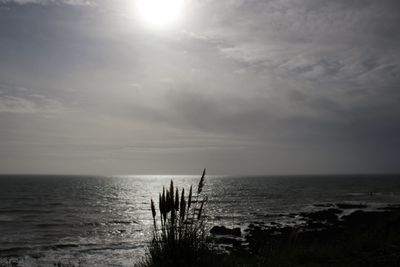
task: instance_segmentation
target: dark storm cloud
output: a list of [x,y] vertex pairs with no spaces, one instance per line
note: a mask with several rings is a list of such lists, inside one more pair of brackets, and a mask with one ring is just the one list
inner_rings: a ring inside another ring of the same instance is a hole
[[[400,146],[400,33],[400,1],[345,0],[332,1],[298,0],[264,0],[189,1],[185,24],[178,29],[168,32],[154,32],[141,26],[129,10],[128,1],[64,1],[22,0],[17,1],[0,1],[0,109],[2,158],[1,168],[6,172],[164,172],[183,172],[205,165],[216,172],[256,173],[341,172],[389,172],[400,171],[393,159]],[[68,161],[74,168],[64,167],[63,160]]]

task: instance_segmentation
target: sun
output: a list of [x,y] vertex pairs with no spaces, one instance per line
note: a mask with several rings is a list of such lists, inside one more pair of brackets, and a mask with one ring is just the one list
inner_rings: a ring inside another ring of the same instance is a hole
[[174,25],[182,18],[183,14],[184,3],[183,0],[136,0],[136,7],[137,13],[142,22],[149,26],[157,28],[166,28],[170,27]]

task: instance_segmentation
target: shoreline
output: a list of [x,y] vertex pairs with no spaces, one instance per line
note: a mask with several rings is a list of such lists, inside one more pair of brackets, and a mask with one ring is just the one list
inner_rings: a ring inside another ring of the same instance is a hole
[[343,202],[339,203],[320,203],[312,205],[320,209],[305,212],[303,211],[297,213],[283,214],[276,215],[277,220],[267,222],[260,220],[248,222],[247,226],[235,227],[228,227],[224,225],[214,225],[209,231],[213,240],[218,242],[222,238],[226,239],[244,240],[255,231],[261,231],[270,232],[274,235],[278,235],[282,232],[291,230],[299,232],[318,232],[330,230],[337,228],[342,228],[355,223],[362,219],[367,219],[364,223],[370,224],[379,220],[386,222],[388,214],[400,215],[400,204],[384,204],[374,207],[370,205],[362,203],[356,203]]
[[[335,204],[327,204],[321,210],[309,212],[301,212],[292,216],[300,216],[301,224],[290,226],[277,223],[252,222],[243,232],[239,228],[213,227],[211,231],[215,244],[226,252],[229,257],[233,258],[247,266],[259,266],[260,262],[274,266],[397,266],[400,262],[400,204],[393,204],[373,210],[368,209],[368,205],[360,204],[337,203]],[[253,261],[257,258],[257,264]]]
[[[287,253],[306,248],[314,250],[313,246],[346,246],[346,240],[357,239],[368,233],[375,232],[382,234],[379,238],[386,242],[388,238],[399,239],[399,243],[395,242],[395,251],[400,257],[400,204],[390,204],[374,207],[361,203],[354,203],[345,202],[341,203],[317,203],[313,205],[317,209],[312,211],[287,214],[282,214],[278,217],[291,218],[298,223],[292,225],[285,223],[285,220],[276,220],[271,222],[259,221],[250,221],[246,227],[231,228],[223,226],[213,226],[210,230],[210,242],[221,251],[226,251],[227,257],[236,258],[240,261],[244,261],[245,266],[253,266],[251,263],[254,256],[261,258],[275,256],[267,251],[283,251]],[[8,259],[21,264],[25,264],[21,260],[25,256],[9,255],[1,254],[0,261],[0,266],[14,266],[12,265],[3,265]],[[68,263],[60,266],[75,266]],[[382,249],[380,245],[375,245],[376,249]],[[14,265],[18,266],[26,266],[28,265]]]

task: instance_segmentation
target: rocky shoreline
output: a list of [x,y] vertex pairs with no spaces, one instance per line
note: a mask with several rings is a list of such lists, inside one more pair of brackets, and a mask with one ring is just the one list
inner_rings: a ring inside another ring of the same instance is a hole
[[267,247],[272,248],[281,247],[294,242],[302,245],[336,243],[344,242],[353,235],[360,235],[378,228],[382,231],[384,235],[400,237],[400,204],[390,205],[373,210],[367,210],[368,206],[364,204],[344,203],[327,204],[315,204],[320,210],[309,212],[301,212],[297,214],[281,215],[284,216],[296,217],[299,223],[293,226],[289,226],[278,222],[267,223],[261,222],[251,222],[243,232],[240,228],[228,228],[224,226],[213,226],[210,231],[212,237],[212,241],[219,247],[229,252],[255,254],[259,249]]

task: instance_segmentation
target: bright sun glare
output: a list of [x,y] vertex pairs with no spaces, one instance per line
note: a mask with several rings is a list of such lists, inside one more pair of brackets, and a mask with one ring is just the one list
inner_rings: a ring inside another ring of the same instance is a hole
[[169,27],[177,23],[182,16],[183,10],[183,0],[136,0],[136,7],[138,14],[143,22],[147,25],[152,27],[163,28]]

